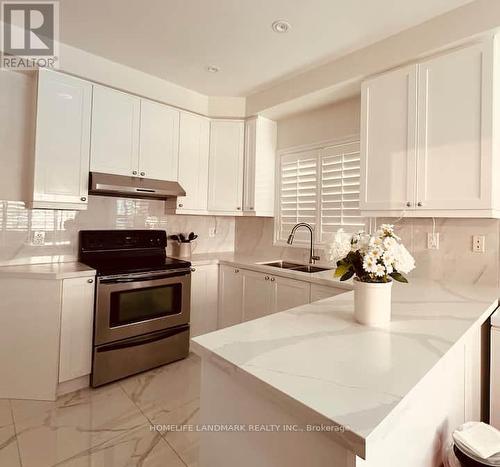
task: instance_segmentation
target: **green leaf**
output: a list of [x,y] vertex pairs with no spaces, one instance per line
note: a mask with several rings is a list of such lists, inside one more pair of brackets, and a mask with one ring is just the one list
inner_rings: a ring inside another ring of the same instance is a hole
[[394,272],[389,275],[395,280],[402,283],[408,283],[408,281],[401,273],[397,272]]
[[353,269],[349,269],[340,279],[340,281],[345,281],[349,279],[354,275],[355,271]]
[[338,265],[335,271],[334,277],[340,277],[344,275],[345,273],[349,271],[350,267],[350,266],[344,263],[339,264],[340,263],[339,261]]

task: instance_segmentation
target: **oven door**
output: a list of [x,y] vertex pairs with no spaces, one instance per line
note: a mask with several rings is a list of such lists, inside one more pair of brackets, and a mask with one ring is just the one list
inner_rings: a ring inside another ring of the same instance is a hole
[[112,276],[99,278],[96,301],[95,326],[94,344],[98,345],[112,342],[189,323],[190,299],[190,269],[172,271],[137,274],[126,276]]

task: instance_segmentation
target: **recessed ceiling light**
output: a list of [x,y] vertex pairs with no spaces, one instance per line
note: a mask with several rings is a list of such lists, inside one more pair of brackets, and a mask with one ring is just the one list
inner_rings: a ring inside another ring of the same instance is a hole
[[211,73],[218,73],[220,70],[220,68],[214,65],[210,65],[207,67],[207,71]]
[[290,23],[284,20],[277,20],[272,23],[272,28],[274,32],[279,33],[287,33],[291,28],[291,27]]

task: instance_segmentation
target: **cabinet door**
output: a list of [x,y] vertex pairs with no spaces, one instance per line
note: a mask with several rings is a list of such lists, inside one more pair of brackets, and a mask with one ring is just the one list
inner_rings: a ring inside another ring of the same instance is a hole
[[91,370],[92,348],[95,282],[94,278],[84,277],[67,279],[63,281],[61,324],[60,351],[59,383],[90,374]]
[[211,121],[210,132],[209,184],[209,190],[208,207],[210,211],[237,212],[242,211],[243,179],[243,157],[244,135],[244,121],[215,120]]
[[492,101],[491,82],[493,74],[491,44],[481,44],[433,58],[419,65],[419,115],[417,210],[438,209],[478,209],[490,207],[491,176],[487,173],[491,170],[491,131]]
[[490,363],[491,371],[490,406],[490,422],[495,428],[500,429],[500,329],[491,327],[491,359]]
[[273,289],[271,285],[270,276],[263,273],[245,270],[241,272],[244,276],[243,309],[243,321],[247,321],[268,315],[272,312],[272,305]]
[[222,328],[234,325],[242,322],[243,298],[243,292],[244,278],[239,269],[226,266],[220,266],[219,275],[219,306],[218,327]]
[[177,181],[178,177],[179,137],[179,111],[162,104],[146,100],[141,100],[140,134],[139,171],[140,176],[153,179]]
[[310,285],[308,282],[304,282],[297,280],[280,277],[273,277],[274,291],[273,312],[279,312],[302,305],[310,303]]
[[85,81],[62,74],[45,70],[39,70],[38,83],[34,176],[33,207],[58,207],[57,203],[67,203],[71,209],[86,208],[88,192],[91,111],[92,85]]
[[191,276],[191,298],[190,321],[190,335],[193,337],[211,332],[217,330],[218,310],[218,265],[195,266]]
[[310,303],[317,301],[332,297],[348,291],[346,289],[336,288],[335,287],[323,286],[315,284],[311,284],[310,299]]
[[257,117],[245,121],[245,160],[243,206],[244,212],[261,216],[274,216],[275,182],[275,160],[277,129],[276,122],[262,117]]
[[178,198],[178,208],[182,210],[193,210],[202,211],[207,210],[208,186],[209,149],[210,127],[210,121],[206,118],[192,114],[182,113],[180,117],[179,162],[179,182],[186,192],[187,196]]
[[138,175],[139,145],[140,98],[101,86],[94,86],[92,114],[92,128],[91,161],[90,166],[92,171],[120,175]]
[[361,169],[360,206],[361,210],[401,210],[413,208],[415,194],[416,146],[417,66],[413,65],[386,73],[365,81],[362,85],[361,134]]

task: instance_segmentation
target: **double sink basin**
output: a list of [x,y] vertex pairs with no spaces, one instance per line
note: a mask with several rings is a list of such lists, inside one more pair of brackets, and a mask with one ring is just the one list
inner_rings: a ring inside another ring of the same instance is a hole
[[300,264],[284,261],[275,261],[268,263],[260,263],[261,265],[296,271],[308,273],[313,273],[330,270],[329,269],[315,266],[311,265],[306,265]]

